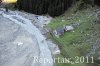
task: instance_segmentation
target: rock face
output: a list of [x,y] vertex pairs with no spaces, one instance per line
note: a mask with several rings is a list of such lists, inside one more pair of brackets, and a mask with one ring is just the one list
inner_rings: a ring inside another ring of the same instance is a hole
[[37,43],[37,39],[36,41],[35,36],[32,35],[25,30],[19,25],[18,25],[11,21],[5,18],[3,18],[0,14],[0,66],[38,66],[38,63],[33,63],[33,60],[35,56],[39,56],[39,47]]

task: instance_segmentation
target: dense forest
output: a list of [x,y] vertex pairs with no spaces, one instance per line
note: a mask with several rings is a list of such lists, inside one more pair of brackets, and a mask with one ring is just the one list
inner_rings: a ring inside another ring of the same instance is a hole
[[[48,14],[52,16],[56,16],[60,15],[66,11],[70,6],[71,8],[71,5],[76,3],[77,1],[81,1],[79,0],[18,0],[17,3],[17,8],[20,10],[24,10],[24,11],[32,13],[37,14],[39,15],[48,13]],[[96,5],[100,5],[100,0],[82,0],[83,2],[83,3],[92,5],[92,6]]]

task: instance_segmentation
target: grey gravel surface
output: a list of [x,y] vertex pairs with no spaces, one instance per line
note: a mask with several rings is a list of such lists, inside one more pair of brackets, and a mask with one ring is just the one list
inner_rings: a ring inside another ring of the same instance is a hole
[[0,66],[38,66],[38,63],[33,63],[33,60],[35,56],[39,56],[39,50],[40,52],[39,47],[37,41],[35,38],[36,37],[27,32],[24,28],[17,24],[16,24],[8,19],[5,18],[0,15]]

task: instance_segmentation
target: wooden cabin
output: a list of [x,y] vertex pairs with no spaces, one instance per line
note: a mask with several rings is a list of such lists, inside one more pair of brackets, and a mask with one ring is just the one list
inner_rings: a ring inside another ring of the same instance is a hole
[[58,39],[59,37],[59,36],[63,35],[65,31],[64,28],[59,28],[53,31],[53,35],[57,37]]

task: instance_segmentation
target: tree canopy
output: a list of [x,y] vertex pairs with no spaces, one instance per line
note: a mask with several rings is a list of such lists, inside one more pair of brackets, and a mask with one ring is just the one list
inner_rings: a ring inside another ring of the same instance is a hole
[[[23,10],[27,12],[33,13],[39,15],[48,13],[48,14],[52,16],[56,16],[60,15],[66,11],[73,3],[74,2],[81,1],[79,0],[18,0],[17,3],[17,7],[19,10]],[[94,4],[92,3],[99,5],[100,5],[100,0],[82,0],[83,2],[89,4]]]

